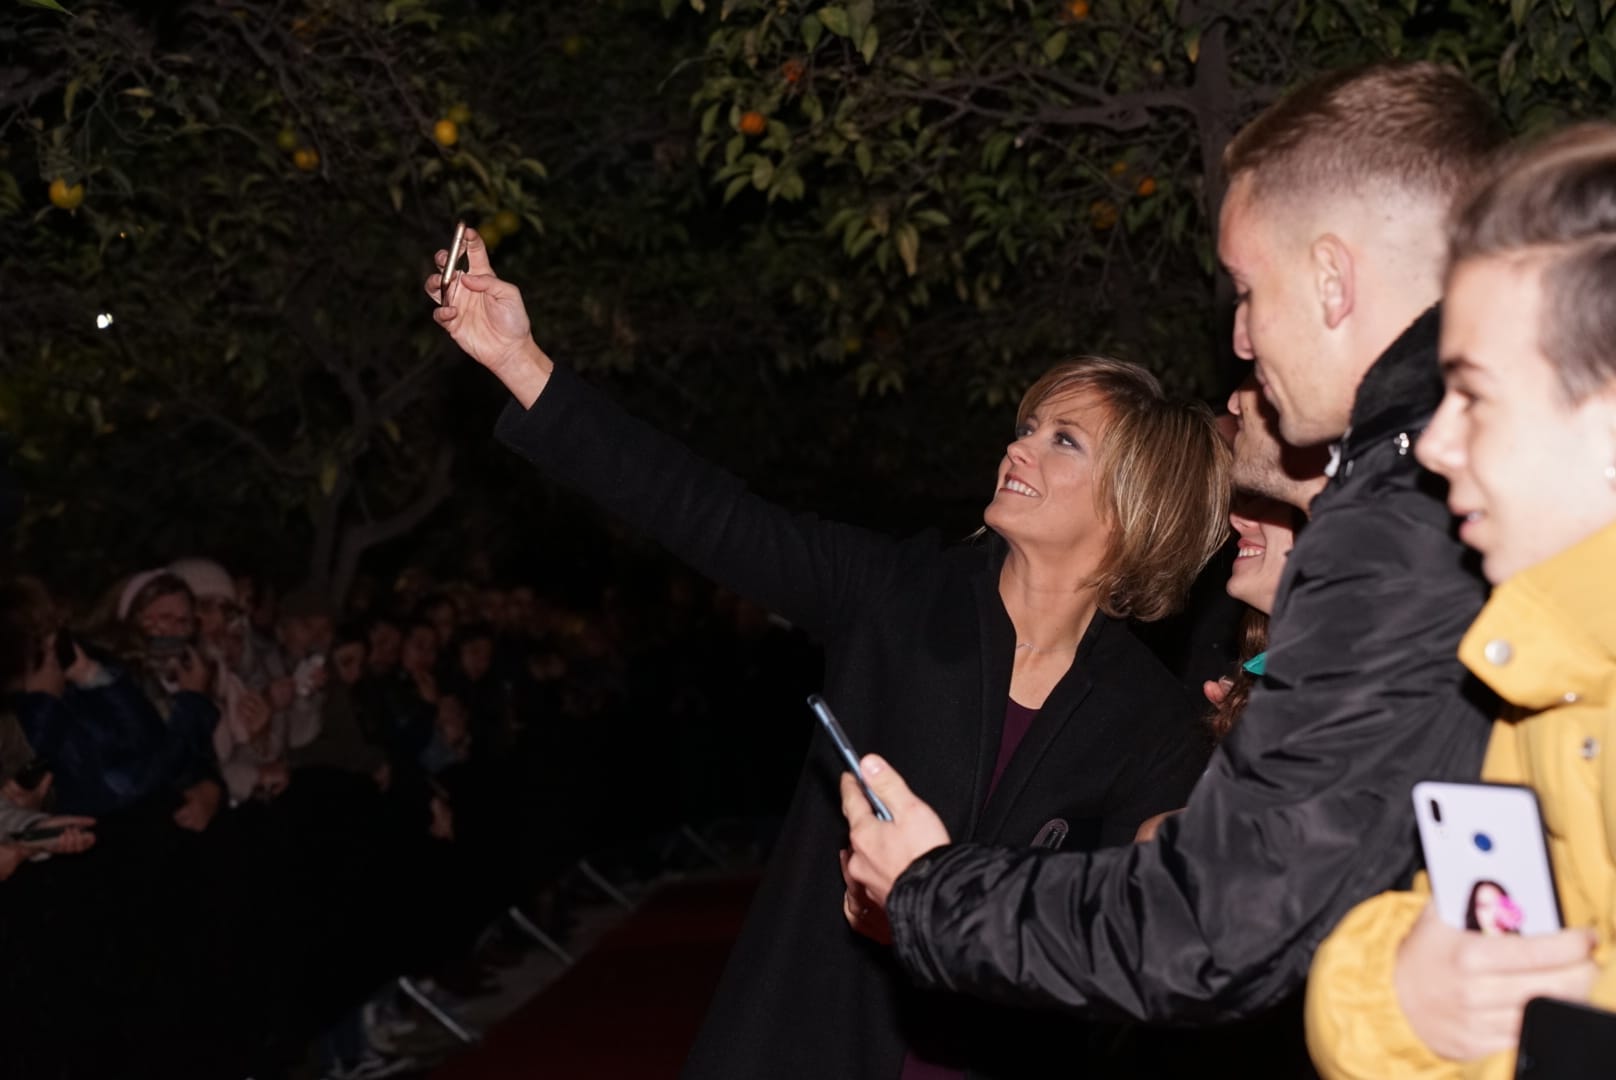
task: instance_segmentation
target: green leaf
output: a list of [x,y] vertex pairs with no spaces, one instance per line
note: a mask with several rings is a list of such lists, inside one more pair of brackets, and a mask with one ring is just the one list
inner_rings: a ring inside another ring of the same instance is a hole
[[874,10],[874,0],[853,0],[847,6],[847,28],[844,34],[856,42],[862,42],[873,18]]
[[825,29],[838,36],[847,37],[849,33],[849,23],[847,12],[839,6],[826,6],[817,12],[818,20]]
[[822,38],[825,27],[820,18],[810,13],[802,19],[800,25],[800,31],[805,43],[809,50],[815,49]]
[[904,264],[907,276],[912,277],[916,274],[918,265],[918,252],[920,240],[917,229],[911,224],[905,222],[895,230],[894,237],[898,253]]
[[854,150],[855,161],[862,176],[868,177],[873,167],[873,160],[867,142],[861,141],[855,145]]
[[54,11],[68,15],[72,15],[69,11],[63,7],[55,0],[19,0],[25,6],[31,6]]
[[671,19],[681,5],[682,0],[661,0],[661,8],[662,14],[665,19]]
[[751,173],[751,180],[754,187],[759,190],[763,190],[768,187],[774,175],[774,164],[771,158],[760,155]]
[[1052,35],[1044,42],[1043,51],[1046,58],[1052,63],[1058,61],[1065,51],[1069,40],[1069,34],[1063,30]]
[[1197,26],[1188,29],[1183,33],[1182,43],[1187,57],[1192,64],[1198,62],[1199,49],[1201,37],[1201,28]]
[[866,63],[872,63],[879,44],[879,35],[876,27],[870,26],[864,31],[861,49],[861,53]]

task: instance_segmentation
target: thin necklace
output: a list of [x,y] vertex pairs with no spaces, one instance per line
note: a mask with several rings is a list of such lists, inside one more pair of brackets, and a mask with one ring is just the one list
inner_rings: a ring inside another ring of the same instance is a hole
[[1077,643],[1048,647],[1038,647],[1030,643],[1017,643],[1014,649],[1019,650],[1024,649],[1036,654],[1070,651],[1077,649]]

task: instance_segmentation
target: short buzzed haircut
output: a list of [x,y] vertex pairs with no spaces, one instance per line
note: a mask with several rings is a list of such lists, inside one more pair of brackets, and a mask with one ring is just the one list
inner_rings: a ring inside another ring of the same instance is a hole
[[1248,175],[1253,195],[1259,198],[1277,193],[1305,197],[1329,193],[1354,193],[1383,185],[1451,201],[1489,162],[1505,137],[1502,126],[1485,97],[1458,70],[1432,62],[1380,63],[1328,73],[1296,88],[1245,126],[1227,146],[1222,160],[1230,182]]
[[1496,162],[1456,210],[1450,235],[1449,271],[1466,260],[1490,257],[1514,257],[1541,263],[1541,298],[1538,346],[1556,371],[1565,399],[1575,405],[1616,380],[1616,125],[1601,123],[1571,127]]

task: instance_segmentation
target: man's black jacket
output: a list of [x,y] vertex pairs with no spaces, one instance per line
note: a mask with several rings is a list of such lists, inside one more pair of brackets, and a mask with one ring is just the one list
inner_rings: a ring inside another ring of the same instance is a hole
[[1291,554],[1274,614],[1266,675],[1180,817],[1169,820],[1154,843],[1087,853],[1046,853],[964,844],[929,852],[899,878],[888,903],[899,960],[920,983],[1008,1002],[1054,1004],[1154,1021],[1202,1022],[1256,1014],[1301,988],[1316,947],[1351,906],[1407,879],[1419,862],[1409,791],[1417,780],[1476,778],[1489,732],[1489,701],[1456,660],[1457,643],[1485,599],[1485,586],[1454,532],[1440,482],[1416,464],[1412,445],[1443,392],[1435,352],[1438,318],[1435,308],[1410,327],[1375,364],[1361,384],[1335,476],[1313,503],[1311,520]]

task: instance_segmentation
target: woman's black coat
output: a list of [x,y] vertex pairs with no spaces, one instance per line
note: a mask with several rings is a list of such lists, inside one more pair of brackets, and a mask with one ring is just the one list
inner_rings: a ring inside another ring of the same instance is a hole
[[[1128,843],[1142,819],[1183,804],[1211,751],[1200,720],[1204,708],[1118,621],[1096,615],[1067,674],[1051,693],[988,802],[983,803],[1000,743],[1016,640],[996,587],[1005,549],[998,539],[947,547],[930,534],[904,541],[780,509],[616,407],[564,368],[558,368],[532,409],[509,406],[497,425],[500,437],[550,474],[650,534],[691,566],[804,627],[827,647],[825,694],[858,750],[884,755],[959,839],[1026,846],[1054,818],[1067,823],[1067,850]],[[774,855],[685,1070],[688,1077],[895,1079],[907,1046],[921,1044],[983,1076],[1046,1071],[1051,1046],[1068,1057],[1063,1072],[1080,1072],[1085,1033],[1070,1021],[919,994],[904,981],[888,950],[854,934],[844,923],[838,853],[847,841],[837,793],[838,762],[826,739],[817,732]]]

